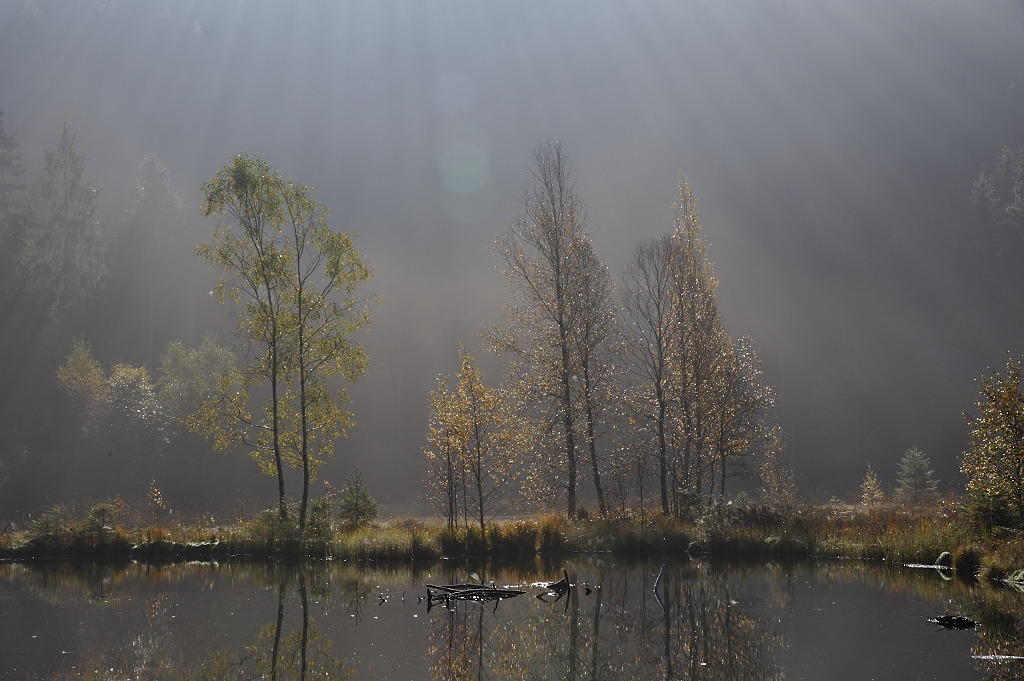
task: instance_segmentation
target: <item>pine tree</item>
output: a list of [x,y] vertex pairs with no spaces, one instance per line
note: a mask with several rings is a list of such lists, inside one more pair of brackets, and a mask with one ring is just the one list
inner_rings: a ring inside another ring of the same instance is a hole
[[864,505],[872,505],[884,501],[884,494],[882,490],[877,476],[869,464],[867,474],[861,486],[861,500]]
[[358,469],[347,478],[344,490],[340,494],[338,503],[340,517],[346,529],[354,530],[367,525],[378,517],[380,504],[371,495]]
[[18,257],[23,246],[24,230],[27,223],[24,212],[24,205],[18,194],[27,188],[18,181],[26,171],[20,162],[21,156],[16,153],[18,142],[13,134],[5,132],[3,126],[3,112],[0,110],[0,301],[4,300],[9,293],[16,285],[18,270]]
[[917,504],[934,500],[938,495],[938,480],[932,479],[933,471],[929,469],[930,461],[921,450],[914,447],[905,451],[900,461],[895,494],[897,498],[906,503]]
[[99,190],[86,185],[82,179],[87,163],[86,155],[76,151],[77,134],[65,124],[60,141],[49,150],[44,151],[46,177],[34,199],[33,220],[28,227],[22,259],[31,287],[44,295],[51,313],[55,313],[58,308],[71,308],[94,295],[105,279],[107,271],[104,227],[93,218]]

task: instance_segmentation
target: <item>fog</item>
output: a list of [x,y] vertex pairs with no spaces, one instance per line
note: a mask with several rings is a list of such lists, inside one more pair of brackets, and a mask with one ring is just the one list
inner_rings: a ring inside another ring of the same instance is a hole
[[[144,272],[121,287],[157,286],[154,321],[145,302],[128,303],[132,290],[105,299],[103,315],[58,323],[39,311],[4,312],[3,366],[0,515],[110,491],[78,485],[58,470],[72,466],[70,449],[46,434],[56,371],[76,334],[87,337],[101,362],[152,363],[170,339],[196,344],[207,332],[231,339],[231,311],[210,296],[216,273],[190,254],[216,225],[199,215],[200,185],[239,152],[261,156],[300,182],[316,185],[334,228],[359,231],[357,245],[375,270],[363,292],[381,297],[366,342],[370,371],[351,389],[355,426],[319,475],[337,485],[358,465],[386,512],[422,512],[428,397],[438,375],[457,372],[459,342],[477,353],[491,383],[501,381],[503,362],[485,352],[480,331],[499,322],[511,294],[490,246],[519,209],[532,149],[545,139],[560,140],[585,202],[595,249],[617,278],[638,239],[667,232],[681,175],[690,178],[720,283],[717,299],[728,330],[757,340],[767,378],[778,390],[787,453],[804,497],[854,496],[869,464],[891,486],[901,452],[914,445],[926,451],[943,486],[962,486],[957,459],[968,443],[961,412],[972,407],[974,379],[1024,352],[1024,279],[1018,261],[985,249],[978,239],[969,195],[980,170],[990,172],[1003,146],[1024,146],[1024,6],[1019,2],[519,2],[513,3],[224,0],[18,0],[0,4],[0,102],[5,130],[16,135],[30,188],[42,178],[43,150],[58,142],[64,122],[78,131],[77,148],[89,156],[84,182],[101,190],[96,214],[114,247],[145,154],[155,154],[191,216]],[[164,496],[201,507],[229,507],[238,496],[269,507],[276,489],[245,455],[202,452],[203,465],[179,476]],[[142,464],[123,480],[125,496],[144,496],[154,474]]]

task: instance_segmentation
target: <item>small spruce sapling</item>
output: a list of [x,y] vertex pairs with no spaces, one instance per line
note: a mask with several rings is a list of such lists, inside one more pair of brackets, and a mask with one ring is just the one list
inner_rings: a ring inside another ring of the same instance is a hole
[[364,527],[377,518],[379,513],[379,502],[371,496],[360,472],[357,468],[346,480],[345,486],[338,499],[339,515],[345,529],[351,531]]
[[861,500],[863,505],[872,505],[880,503],[884,501],[884,495],[877,476],[869,464],[867,474],[861,486]]
[[934,501],[938,496],[938,480],[933,479],[933,471],[929,470],[930,462],[927,456],[920,450],[915,447],[905,451],[900,461],[895,494],[898,499],[907,503],[916,504]]

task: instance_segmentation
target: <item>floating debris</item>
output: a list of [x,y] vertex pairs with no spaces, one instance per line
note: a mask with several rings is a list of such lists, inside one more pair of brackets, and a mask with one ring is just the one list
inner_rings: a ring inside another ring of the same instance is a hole
[[448,605],[453,601],[459,601],[496,602],[506,598],[516,597],[527,592],[518,589],[498,587],[492,583],[491,585],[477,584],[467,584],[439,585],[427,584],[427,602],[428,612],[433,605],[443,604]]
[[947,570],[952,569],[950,566],[941,564],[928,564],[912,563],[908,563],[903,566],[907,568],[920,569],[926,569]]
[[571,591],[572,587],[568,577],[567,571],[563,567],[563,578],[557,581],[544,583],[535,583],[534,586],[539,586],[548,590],[545,593],[537,594],[537,598],[541,600],[545,600],[544,596],[555,596],[555,601],[559,600],[563,596],[568,595]]
[[936,624],[948,629],[965,630],[977,627],[980,623],[970,618],[959,615],[943,614],[926,621]]
[[1024,656],[1010,655],[972,655],[973,659],[989,661],[1017,661],[1024,660]]

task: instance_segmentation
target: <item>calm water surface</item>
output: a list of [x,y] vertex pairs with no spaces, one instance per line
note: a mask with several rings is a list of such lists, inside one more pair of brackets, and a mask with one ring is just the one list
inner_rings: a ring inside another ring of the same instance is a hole
[[[440,563],[416,566],[325,562],[302,566],[256,563],[150,565],[0,564],[0,673],[11,679],[76,678],[85,672],[101,678],[270,678],[275,678],[448,679],[944,679],[1023,678],[1024,668],[1019,661],[977,659],[978,655],[1024,655],[1024,594],[945,580],[934,571],[890,570],[854,562],[734,565],[693,560],[667,565],[655,590],[661,563],[638,563],[609,558],[587,558],[552,564],[515,565]],[[466,582],[470,573],[499,585],[518,584],[527,594],[495,603],[463,602],[426,606],[427,585]],[[947,631],[926,620],[945,611],[966,614],[983,622],[978,630]],[[559,579],[564,567],[577,585],[568,596],[537,598],[545,590],[530,584]]]

